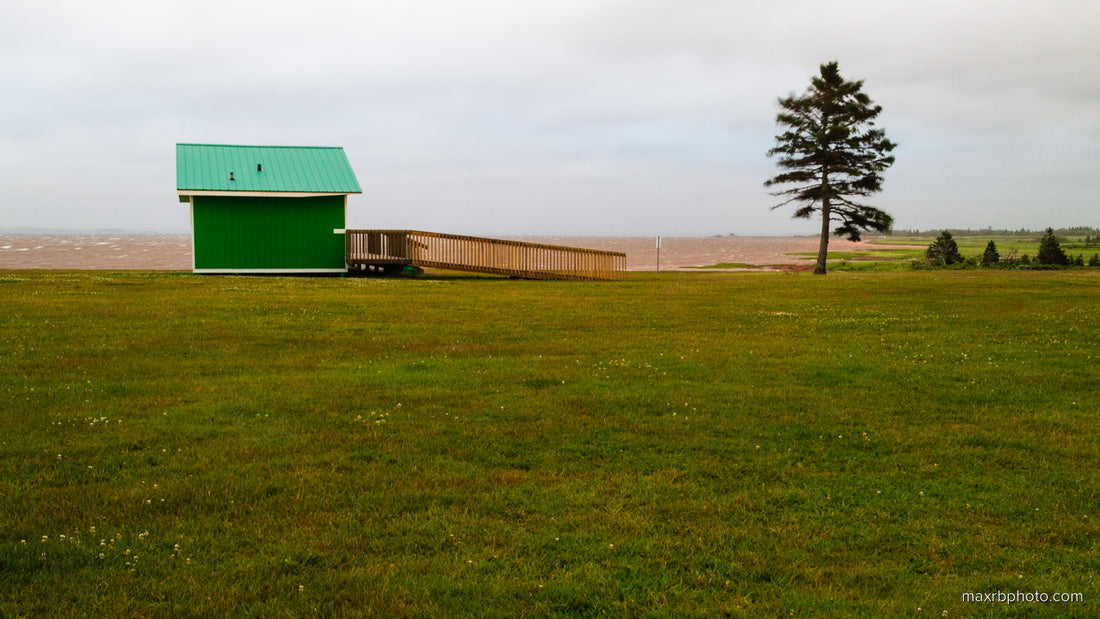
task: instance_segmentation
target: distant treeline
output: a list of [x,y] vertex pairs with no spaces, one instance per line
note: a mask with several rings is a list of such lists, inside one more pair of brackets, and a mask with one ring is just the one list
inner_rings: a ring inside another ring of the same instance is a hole
[[[1022,228],[1017,230],[995,229],[990,227],[983,229],[962,229],[946,228],[952,235],[961,237],[970,236],[1005,236],[1028,237],[1040,237],[1045,233],[1045,229],[1037,231]],[[1100,229],[1089,226],[1077,226],[1073,227],[1053,229],[1055,234],[1060,237],[1094,236],[1100,235]],[[888,234],[892,236],[923,237],[936,237],[945,230],[943,229],[925,230],[905,229],[894,229]]]

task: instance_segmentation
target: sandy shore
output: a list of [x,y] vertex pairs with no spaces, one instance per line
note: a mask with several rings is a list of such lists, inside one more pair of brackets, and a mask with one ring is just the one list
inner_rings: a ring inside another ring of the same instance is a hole
[[[191,235],[24,234],[0,234],[0,269],[99,269],[122,270],[190,270],[192,263]],[[812,260],[790,254],[817,251],[818,239],[809,237],[756,237],[717,236],[684,238],[671,237],[661,238],[660,270],[679,270],[725,263],[752,264],[764,269],[812,267]],[[514,239],[550,244],[619,251],[627,254],[628,270],[637,271],[657,270],[657,251],[654,238],[626,237],[507,237]],[[841,251],[865,248],[868,244],[832,239],[829,249]]]

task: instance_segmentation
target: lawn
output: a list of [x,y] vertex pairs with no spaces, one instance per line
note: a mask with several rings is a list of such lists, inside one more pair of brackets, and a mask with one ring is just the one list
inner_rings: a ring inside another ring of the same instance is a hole
[[[8,271],[0,279],[0,616],[809,616],[1097,616],[1100,561],[1100,382],[1099,269],[1046,272],[966,271],[791,273],[632,273],[623,283],[547,282],[431,275],[414,279],[204,277],[178,273]],[[1081,593],[1074,602],[967,602],[964,593]]]
[[[923,262],[925,258],[925,251],[934,240],[935,236],[885,236],[868,238],[870,245],[881,245],[886,247],[872,247],[856,251],[830,251],[827,258],[829,269],[849,271],[865,270],[897,270],[910,268],[914,261]],[[1001,258],[1005,260],[1019,258],[1026,255],[1034,259],[1039,249],[1039,237],[1023,236],[992,235],[980,236],[962,235],[953,237],[962,256],[980,261],[988,243],[993,241]],[[1072,258],[1080,255],[1085,262],[1100,249],[1100,245],[1091,242],[1086,244],[1084,237],[1074,237],[1063,240],[1061,247]],[[811,263],[816,260],[817,252],[800,252],[791,254]]]
[[[1037,255],[1042,234],[1038,233],[1032,236],[986,235],[954,235],[959,251],[966,258],[974,258],[980,260],[989,242],[993,241],[1002,259],[1027,255],[1034,259]],[[924,250],[935,240],[935,236],[887,236],[868,239],[872,244],[899,245],[913,246],[913,250],[897,250],[896,258],[924,259]],[[1084,236],[1062,237],[1060,244],[1063,250],[1072,257],[1080,255],[1086,260],[1092,255],[1100,251],[1100,245],[1090,240],[1087,244]],[[889,256],[889,249],[869,252],[869,256]]]

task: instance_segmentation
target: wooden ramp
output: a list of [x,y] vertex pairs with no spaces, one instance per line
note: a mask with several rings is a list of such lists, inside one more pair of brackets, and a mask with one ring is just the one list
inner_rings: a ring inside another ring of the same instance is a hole
[[346,230],[346,261],[350,271],[382,270],[397,270],[405,266],[494,274],[531,279],[609,280],[623,278],[626,268],[626,253],[618,252],[408,230],[350,230]]

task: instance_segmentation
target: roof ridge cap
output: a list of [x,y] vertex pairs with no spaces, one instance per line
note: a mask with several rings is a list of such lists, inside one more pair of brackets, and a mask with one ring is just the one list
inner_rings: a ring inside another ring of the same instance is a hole
[[343,146],[319,146],[297,145],[260,145],[238,144],[224,144],[202,143],[176,143],[177,146],[194,146],[217,147],[246,148],[274,148],[297,149],[337,149],[342,150]]

